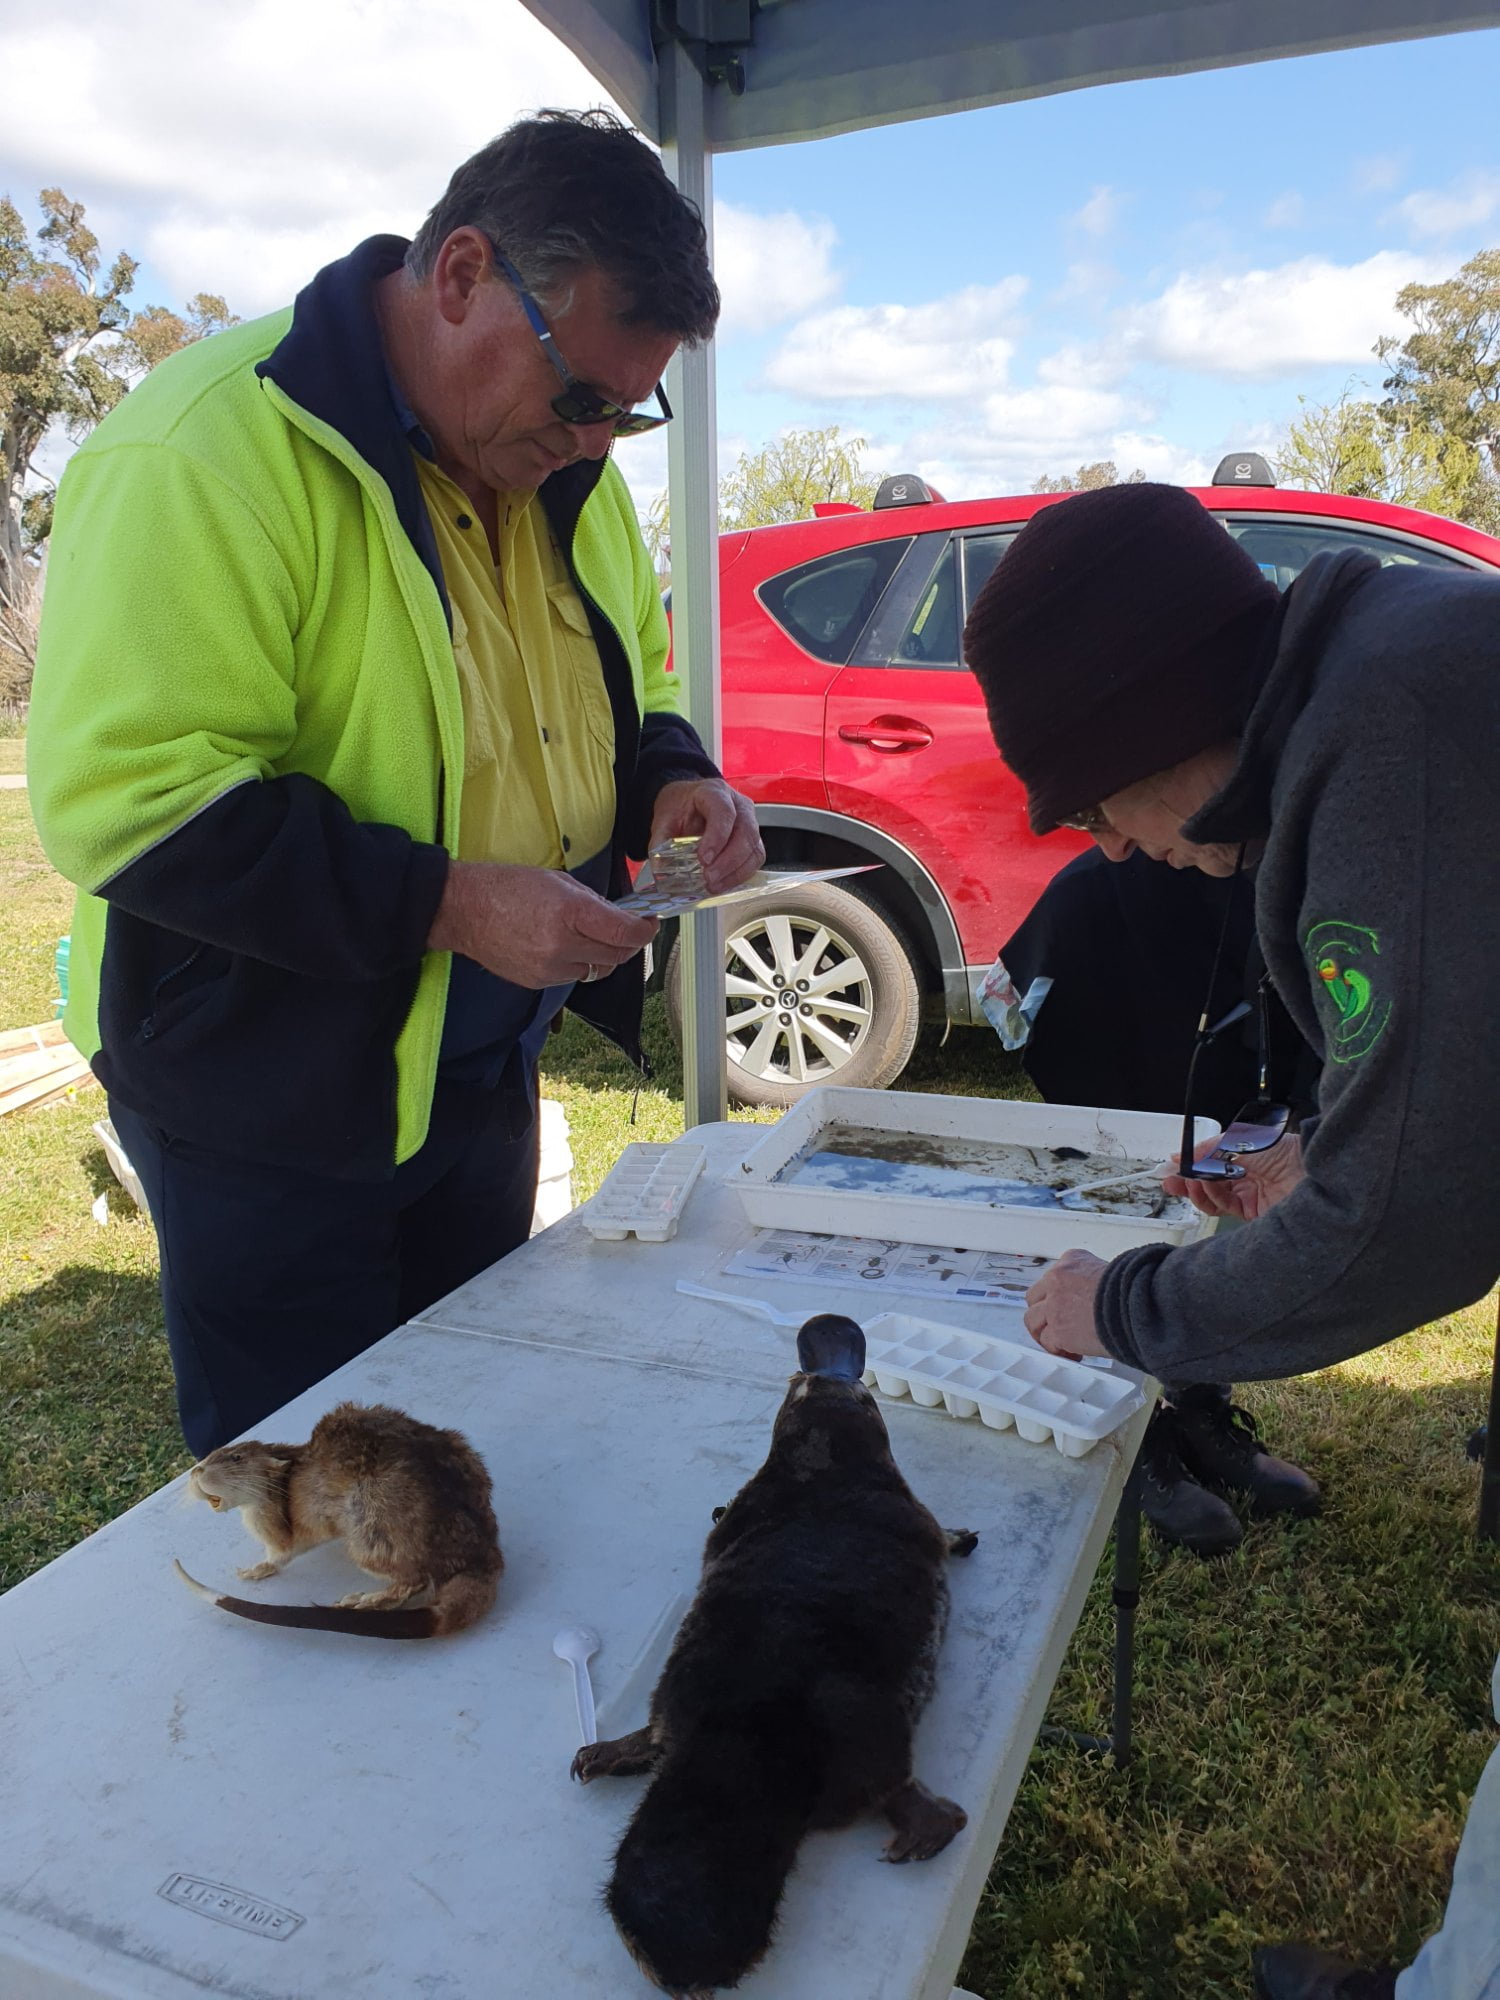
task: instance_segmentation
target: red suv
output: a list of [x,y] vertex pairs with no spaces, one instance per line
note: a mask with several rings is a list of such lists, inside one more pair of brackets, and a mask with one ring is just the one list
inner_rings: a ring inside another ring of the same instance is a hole
[[[726,915],[726,1027],[731,1095],[741,1103],[784,1107],[817,1082],[882,1087],[898,1077],[911,1054],[925,1002],[939,999],[949,1021],[977,1025],[979,980],[1057,870],[1089,843],[1071,832],[1040,841],[1028,832],[1021,789],[996,757],[979,688],[960,662],[960,638],[969,607],[1014,537],[1037,510],[1069,497],[1049,494],[945,504],[914,476],[885,480],[872,510],[822,506],[811,521],[727,534],[720,541],[724,764],[727,776],[755,801],[771,869],[882,861],[878,874],[776,894]],[[1249,454],[1227,458],[1197,496],[1282,588],[1320,551],[1360,547],[1388,562],[1500,568],[1500,541],[1446,519],[1375,502],[1275,488],[1263,461]],[[675,951],[665,968],[669,1014],[678,1023]]]

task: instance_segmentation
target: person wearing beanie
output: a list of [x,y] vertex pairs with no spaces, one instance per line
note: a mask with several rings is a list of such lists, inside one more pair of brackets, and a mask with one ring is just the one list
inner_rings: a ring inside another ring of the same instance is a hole
[[[1058,1355],[1107,1355],[1171,1383],[1282,1378],[1323,1369],[1482,1298],[1500,1276],[1500,1177],[1477,1151],[1500,1115],[1500,1045],[1491,1023],[1500,983],[1500,847],[1493,824],[1500,791],[1500,579],[1465,567],[1389,562],[1352,550],[1319,556],[1280,594],[1188,492],[1141,483],[1072,497],[1043,509],[1022,532],[976,602],[963,639],[1001,757],[1025,785],[1033,831],[1079,826],[1113,862],[1135,855],[1219,876],[1253,872],[1256,926],[1271,988],[1322,1062],[1316,1114],[1226,1182],[1166,1176],[1165,1190],[1250,1225],[1183,1246],[1148,1245],[1108,1261],[1068,1250],[1027,1293],[1026,1325],[1039,1344]],[[1473,1890],[1474,1863],[1500,1841],[1500,1752],[1473,1800],[1444,1929],[1403,1973],[1371,1972],[1297,1944],[1258,1955],[1258,2000],[1477,2000],[1500,1979],[1500,1905]],[[1481,1503],[1481,1532],[1500,1539],[1500,1465],[1492,1434]]]
[[[1031,828],[1045,834],[1087,805],[1168,770],[1215,788],[1231,767],[1228,749],[1252,705],[1258,660],[1281,598],[1256,565],[1187,492],[1168,486],[1138,484],[1098,490],[1084,507],[1055,505],[1034,517],[976,604],[965,637],[971,661],[1004,658],[1004,675],[979,673],[1001,754],[1027,785]],[[1231,1553],[1243,1535],[1226,1493],[1244,1494],[1258,1514],[1315,1515],[1322,1501],[1317,1484],[1302,1469],[1266,1451],[1254,1418],[1233,1401],[1229,1384],[1163,1375],[1164,1399],[1143,1446],[1142,1509],[1158,1536],[1208,1558]],[[1133,875],[1137,924],[1166,900],[1184,937],[1180,957],[1206,926],[1179,892],[1152,891],[1157,869],[1140,853],[1113,855]],[[1248,913],[1231,883],[1227,913],[1220,889],[1213,932],[1238,917],[1242,964],[1254,934]],[[1204,853],[1197,865],[1212,877],[1233,875],[1237,851],[1231,846]],[[1078,589],[1082,548],[1090,585]]]
[[1054,1351],[1110,1355],[1164,1380],[1280,1379],[1342,1361],[1483,1296],[1500,1275],[1500,1178],[1466,1164],[1462,1135],[1500,1116],[1500,1047],[1489,1028],[1490,997],[1500,992],[1500,849],[1492,829],[1500,771],[1500,579],[1468,569],[1381,564],[1363,551],[1318,555],[1283,595],[1187,491],[1142,483],[1079,495],[1045,509],[1026,527],[977,600],[963,640],[1002,757],[1026,786],[1031,827],[1082,826],[1114,862],[1134,854],[1228,876],[1241,856],[1254,874],[1257,931],[1273,990],[1323,1064],[1317,1115],[1225,1184],[1167,1179],[1206,1213],[1238,1215],[1258,1225],[1177,1248],[1146,1246],[1105,1264],[1072,1252],[1033,1288],[1027,1324]]

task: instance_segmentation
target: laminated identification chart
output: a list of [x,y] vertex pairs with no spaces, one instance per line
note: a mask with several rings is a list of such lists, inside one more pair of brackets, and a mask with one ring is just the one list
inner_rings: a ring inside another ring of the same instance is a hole
[[879,1239],[763,1228],[722,1267],[726,1277],[791,1278],[803,1282],[905,1294],[928,1299],[948,1297],[971,1303],[1021,1306],[1025,1293],[1051,1260],[1040,1255],[958,1248],[940,1248]]

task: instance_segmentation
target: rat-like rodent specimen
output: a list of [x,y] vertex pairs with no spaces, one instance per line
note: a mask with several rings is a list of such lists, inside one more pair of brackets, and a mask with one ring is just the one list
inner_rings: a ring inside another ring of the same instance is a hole
[[884,1857],[900,1862],[936,1855],[967,1822],[962,1808],[927,1791],[912,1774],[913,1728],[930,1695],[948,1606],[945,1558],[972,1552],[975,1535],[945,1531],[910,1491],[892,1458],[884,1419],[861,1379],[865,1356],[862,1330],[840,1315],[818,1315],[797,1335],[800,1365],[777,1416],[768,1460],[719,1517],[707,1541],[701,1583],[654,1692],[648,1725],[630,1736],[580,1749],[571,1768],[576,1778],[655,1773],[617,1852],[605,1901],[624,1942],[648,1978],[677,2000],[703,2000],[715,1989],[735,1986],[762,1959],[770,1943],[782,1891],[804,1833],[882,1812],[896,1831]]
[[[242,1508],[248,1529],[264,1544],[265,1560],[237,1572],[246,1581],[262,1581],[314,1546],[341,1539],[351,1560],[388,1584],[383,1590],[347,1595],[335,1605],[282,1606],[215,1594],[176,1566],[185,1583],[218,1607],[259,1622],[391,1638],[418,1638],[456,1633],[477,1621],[494,1602],[503,1564],[486,1465],[459,1432],[432,1427],[392,1407],[345,1402],[320,1419],[305,1445],[250,1441],[220,1448],[191,1468],[189,1486],[216,1509]],[[409,1609],[412,1598],[430,1591],[429,1604]]]

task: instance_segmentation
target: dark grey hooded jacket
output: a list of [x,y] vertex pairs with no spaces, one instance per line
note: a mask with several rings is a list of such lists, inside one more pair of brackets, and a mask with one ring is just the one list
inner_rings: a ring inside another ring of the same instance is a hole
[[1307,1372],[1370,1349],[1482,1296],[1500,1274],[1500,579],[1474,571],[1378,564],[1353,553],[1316,559],[1286,595],[1273,663],[1246,725],[1233,779],[1186,829],[1198,841],[1266,841],[1256,880],[1256,917],[1269,974],[1304,1036],[1324,1054],[1318,1117],[1303,1128],[1305,1183],[1254,1225],[1177,1249],[1144,1247],[1109,1263],[1095,1305],[1099,1337],[1115,1357],[1171,1381],[1281,1378]]

